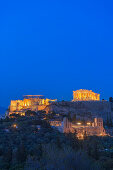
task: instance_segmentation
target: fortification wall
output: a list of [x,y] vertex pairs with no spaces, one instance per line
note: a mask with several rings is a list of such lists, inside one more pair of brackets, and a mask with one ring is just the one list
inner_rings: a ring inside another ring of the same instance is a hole
[[108,119],[112,118],[113,121],[113,103],[111,103],[107,101],[77,101],[75,102],[59,102],[53,103],[45,108],[45,110],[47,113],[52,112],[58,113],[65,114],[71,113],[71,116],[76,115],[76,118],[79,119],[89,120],[94,118],[97,117],[102,117],[105,122]]
[[46,105],[38,105],[37,108],[38,106],[38,111],[43,110],[46,108]]

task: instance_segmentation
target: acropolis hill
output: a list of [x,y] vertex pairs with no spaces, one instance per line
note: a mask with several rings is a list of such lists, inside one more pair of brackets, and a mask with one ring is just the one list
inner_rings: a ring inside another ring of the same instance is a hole
[[47,112],[45,113],[49,113],[54,112],[60,114],[67,114],[71,113],[71,116],[76,115],[76,119],[87,120],[85,119],[90,120],[96,117],[101,117],[105,121],[109,119],[113,119],[113,103],[106,101],[101,101],[100,98],[100,94],[98,94],[91,91],[93,90],[85,90],[79,89],[81,90],[73,91],[73,100],[69,102],[67,101],[63,101],[59,102],[58,103],[56,99],[53,100],[45,98],[44,100],[43,96],[39,95],[26,95],[23,100],[17,100],[13,101],[12,99],[10,106],[9,107],[9,116],[11,116],[14,114],[18,114],[22,116],[25,116],[25,112],[28,110],[36,111],[43,110]]
[[53,112],[66,115],[67,114],[71,113],[71,116],[76,115],[76,119],[85,120],[93,120],[93,118],[97,117],[101,117],[105,121],[112,119],[113,121],[113,103],[111,103],[107,101],[79,101],[73,102],[64,101],[60,102],[52,103],[52,104],[47,106],[45,109],[47,113]]

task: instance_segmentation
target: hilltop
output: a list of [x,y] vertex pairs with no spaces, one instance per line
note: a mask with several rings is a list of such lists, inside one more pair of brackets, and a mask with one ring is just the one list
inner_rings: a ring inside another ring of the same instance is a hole
[[84,120],[90,120],[96,117],[102,117],[105,122],[110,119],[112,119],[113,121],[113,103],[106,101],[79,101],[73,102],[63,101],[61,102],[56,102],[52,103],[45,108],[45,110],[47,113],[56,112],[54,113],[65,114],[71,114],[72,118],[74,114],[74,117],[75,115],[77,119]]

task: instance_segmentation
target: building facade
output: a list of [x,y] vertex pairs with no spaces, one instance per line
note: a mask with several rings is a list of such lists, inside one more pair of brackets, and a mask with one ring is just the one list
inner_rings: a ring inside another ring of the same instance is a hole
[[103,119],[101,118],[94,118],[94,121],[93,122],[89,122],[85,125],[79,124],[81,123],[74,125],[76,124],[72,124],[72,130],[76,130],[77,136],[79,139],[85,138],[84,137],[85,133],[87,136],[95,136],[93,135],[98,136],[105,136],[106,134],[105,130],[103,126]]
[[50,125],[56,127],[60,132],[65,133],[71,133],[69,132],[73,133],[76,132],[78,139],[84,139],[85,134],[87,136],[105,136],[106,134],[105,130],[103,126],[103,119],[101,118],[94,118],[94,121],[92,122],[87,122],[87,124],[83,124],[79,122],[73,123],[68,120],[69,119],[65,117],[62,122],[59,121],[57,122],[54,120],[50,122]]
[[73,91],[73,101],[93,101],[91,100],[95,101],[99,101],[100,99],[100,94],[95,93],[91,90],[80,89],[80,90]]
[[25,116],[25,112],[28,110],[35,111],[37,111],[45,109],[45,107],[51,103],[51,102],[55,102],[57,100],[55,99],[53,100],[49,99],[46,98],[45,100],[41,95],[26,95],[23,100],[11,100],[11,102],[9,108],[9,116],[11,116],[13,114],[18,114],[22,116]]

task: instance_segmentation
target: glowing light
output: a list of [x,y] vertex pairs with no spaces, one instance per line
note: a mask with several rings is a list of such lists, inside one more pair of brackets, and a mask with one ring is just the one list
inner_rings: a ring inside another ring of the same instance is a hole
[[91,123],[89,122],[87,122],[87,125],[91,125]]
[[13,124],[12,127],[14,128],[18,128],[17,124]]
[[80,140],[83,140],[84,138],[84,136],[81,132],[78,136],[77,134],[77,138]]
[[81,122],[77,122],[78,125],[81,125]]
[[86,101],[95,100],[99,101],[100,99],[100,94],[95,93],[91,90],[79,89],[81,90],[73,91],[73,101]]
[[25,116],[25,113],[22,113],[19,115],[24,116]]
[[30,109],[28,110],[36,111],[36,109],[39,110],[44,110],[46,107],[47,106],[52,102],[56,102],[57,101],[56,99],[52,100],[47,98],[45,99],[40,98],[40,96],[38,95],[28,95],[22,100],[11,100],[10,109],[9,107],[10,111],[9,114],[10,116],[15,113],[15,114],[19,114],[21,116],[25,116],[25,113],[23,113],[25,109]]

